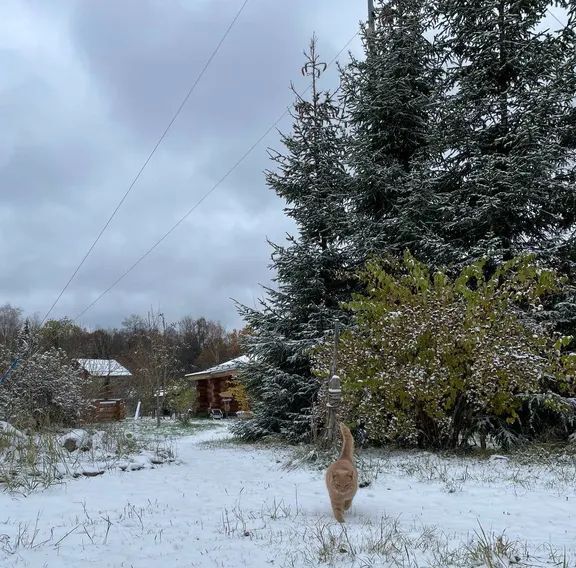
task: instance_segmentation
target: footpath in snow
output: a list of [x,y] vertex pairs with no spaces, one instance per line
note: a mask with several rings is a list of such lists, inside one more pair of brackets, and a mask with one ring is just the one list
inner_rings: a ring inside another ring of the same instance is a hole
[[362,476],[372,482],[360,491],[343,528],[332,520],[321,468],[285,468],[289,452],[227,443],[226,425],[214,423],[213,428],[176,440],[178,463],[139,471],[110,471],[99,477],[82,478],[26,496],[0,494],[0,568],[157,568],[161,565],[173,568],[243,567],[356,566],[436,567],[495,566],[576,566],[576,465],[568,463],[557,466],[518,465],[504,459],[491,461],[443,459],[427,454],[392,454],[381,459],[367,454],[361,457]]

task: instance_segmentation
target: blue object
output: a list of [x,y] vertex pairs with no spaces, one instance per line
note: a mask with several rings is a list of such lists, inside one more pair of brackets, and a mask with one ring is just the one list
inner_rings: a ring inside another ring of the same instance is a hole
[[5,382],[13,371],[18,365],[20,361],[20,359],[19,358],[15,358],[12,362],[9,367],[0,377],[0,385]]

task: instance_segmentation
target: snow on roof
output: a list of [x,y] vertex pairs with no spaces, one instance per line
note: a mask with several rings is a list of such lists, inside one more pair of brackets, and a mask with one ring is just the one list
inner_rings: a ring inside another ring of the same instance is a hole
[[132,375],[130,371],[121,365],[114,359],[76,359],[80,366],[92,376],[130,376]]
[[205,375],[205,376],[210,375],[222,373],[228,371],[233,371],[237,370],[239,366],[245,363],[249,363],[249,357],[244,355],[239,357],[238,357],[210,368],[203,371],[187,374],[184,376],[189,377],[197,377]]

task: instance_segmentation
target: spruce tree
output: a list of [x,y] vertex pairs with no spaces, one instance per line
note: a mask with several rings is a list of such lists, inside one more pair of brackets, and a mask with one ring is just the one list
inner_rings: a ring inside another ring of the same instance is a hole
[[311,94],[309,100],[297,94],[292,114],[294,121],[292,132],[282,137],[285,153],[270,152],[277,169],[267,172],[267,183],[286,203],[285,211],[296,223],[298,234],[289,237],[286,245],[273,245],[271,268],[276,271],[276,289],[268,289],[260,310],[239,306],[249,331],[245,344],[251,360],[240,373],[239,378],[246,387],[254,414],[253,419],[236,423],[236,433],[250,440],[278,432],[291,441],[303,440],[310,434],[310,413],[319,385],[311,370],[309,355],[310,348],[332,331],[336,320],[343,317],[339,303],[350,296],[350,282],[345,239],[347,232],[347,198],[349,178],[344,165],[344,142],[341,112],[333,93],[318,91],[318,79],[326,66],[319,60],[313,39],[302,72],[311,80]]
[[423,260],[435,257],[441,244],[437,236],[435,201],[430,180],[430,174],[438,99],[438,89],[441,66],[437,59],[433,43],[426,36],[429,26],[423,0],[395,0],[377,6],[374,30],[364,26],[362,32],[365,55],[363,59],[353,58],[342,74],[343,93],[349,127],[349,165],[354,177],[354,246],[360,262],[372,255],[387,253],[401,256],[406,247]]
[[553,32],[546,29],[545,22],[550,7],[559,3],[548,0],[438,0],[434,3],[439,31],[439,43],[445,59],[447,104],[443,110],[443,136],[439,150],[444,157],[438,178],[437,195],[442,195],[442,217],[443,237],[449,245],[442,260],[447,263],[463,263],[488,255],[495,265],[522,252],[532,251],[548,262],[554,262],[574,246],[562,247],[576,223],[576,201],[574,192],[576,149],[574,144],[575,50],[573,27]]

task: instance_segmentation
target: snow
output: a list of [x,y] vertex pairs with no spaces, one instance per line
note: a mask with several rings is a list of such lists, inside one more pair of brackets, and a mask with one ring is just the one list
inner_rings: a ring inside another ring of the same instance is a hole
[[130,371],[124,367],[114,359],[76,359],[81,368],[87,371],[90,375],[95,377],[122,376],[131,376]]
[[[85,477],[26,496],[0,494],[0,565],[4,568],[155,568],[160,565],[180,568],[294,566],[438,566],[488,566],[481,560],[467,565],[455,556],[450,564],[447,550],[461,551],[481,531],[519,542],[518,555],[530,552],[531,563],[522,566],[553,566],[549,549],[565,549],[569,567],[576,561],[576,467],[568,458],[557,465],[520,464],[514,461],[442,458],[426,453],[361,454],[359,464],[362,479],[371,481],[368,487],[360,489],[343,528],[332,520],[323,479],[323,467],[286,467],[291,453],[284,449],[228,444],[226,423],[212,423],[210,428],[175,441],[179,463],[149,469],[110,470],[101,475],[96,467],[93,477]],[[444,560],[432,562],[434,555],[443,555]],[[509,566],[504,562],[491,564],[498,567]]]
[[243,355],[215,366],[206,370],[188,374],[187,373],[186,377],[193,377],[203,375],[207,375],[221,373],[226,371],[230,371],[237,370],[242,364],[246,364],[250,361],[249,357]]
[[89,435],[87,431],[80,429],[75,429],[63,435],[58,438],[58,442],[61,446],[65,446],[68,443],[72,443],[73,450],[81,448],[91,447],[92,443]]
[[26,435],[15,428],[10,424],[4,421],[0,421],[0,433],[10,438],[22,440],[26,440]]
[[497,455],[495,454],[490,456],[489,461],[509,461],[509,459],[507,456]]

